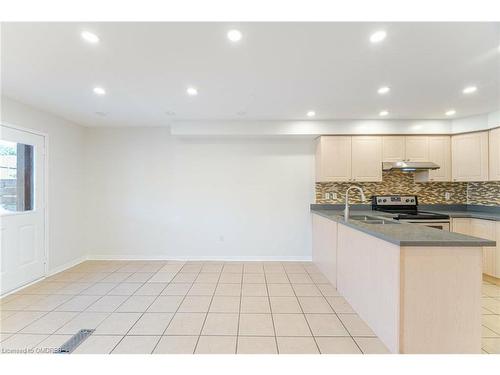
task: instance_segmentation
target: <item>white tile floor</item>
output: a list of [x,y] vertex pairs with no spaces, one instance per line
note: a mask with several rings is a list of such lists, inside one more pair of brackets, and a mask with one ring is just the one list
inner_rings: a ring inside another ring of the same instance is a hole
[[[81,328],[95,329],[94,333],[76,349],[75,353],[277,353],[285,354],[342,353],[386,353],[387,349],[311,262],[188,262],[166,261],[89,261],[46,279],[5,298],[0,301],[0,346],[3,352],[52,352]],[[483,289],[483,353],[500,353],[500,287],[484,282]]]

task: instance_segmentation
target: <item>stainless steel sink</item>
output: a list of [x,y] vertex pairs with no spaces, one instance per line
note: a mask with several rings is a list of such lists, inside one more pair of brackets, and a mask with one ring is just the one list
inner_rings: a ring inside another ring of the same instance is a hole
[[378,218],[378,217],[366,215],[349,215],[349,219],[352,220],[366,221],[369,220],[382,220]]
[[385,219],[374,216],[366,215],[349,215],[349,220],[359,221],[368,224],[401,224],[398,222],[396,222],[392,220]]
[[377,219],[372,219],[368,220],[362,220],[360,221],[366,224],[390,224],[388,225],[396,224],[400,224],[399,222],[391,221],[393,220]]

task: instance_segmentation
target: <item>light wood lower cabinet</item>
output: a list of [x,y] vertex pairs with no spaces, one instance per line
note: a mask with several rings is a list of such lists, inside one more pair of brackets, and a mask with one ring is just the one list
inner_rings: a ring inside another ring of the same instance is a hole
[[[471,218],[454,218],[452,221],[452,231],[459,233],[500,242],[500,222]],[[500,243],[495,247],[483,247],[483,273],[500,279]]]

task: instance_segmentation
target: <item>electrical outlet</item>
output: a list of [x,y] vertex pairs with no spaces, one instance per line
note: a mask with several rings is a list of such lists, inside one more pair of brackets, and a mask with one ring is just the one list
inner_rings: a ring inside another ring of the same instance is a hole
[[451,196],[450,192],[445,192],[445,200],[450,200]]
[[331,193],[332,197],[333,200],[337,200],[337,193]]

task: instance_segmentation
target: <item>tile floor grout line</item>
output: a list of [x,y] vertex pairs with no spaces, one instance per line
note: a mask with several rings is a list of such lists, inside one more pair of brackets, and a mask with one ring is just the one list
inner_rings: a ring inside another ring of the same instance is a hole
[[[160,336],[159,340],[158,341],[154,347],[151,352],[151,354],[153,354],[162,338],[165,334],[175,316],[178,312],[182,304],[188,295],[189,292],[192,288],[196,279],[191,283],[191,285],[184,295],[179,304],[175,312],[174,311],[170,320]],[[185,261],[183,267],[181,267],[172,280],[179,274],[184,266],[185,265],[189,263],[189,261]],[[167,285],[162,291],[162,292],[167,288],[168,284]],[[198,272],[197,274],[197,278],[198,276],[201,272]],[[193,351],[192,355],[193,353],[194,355],[194,349]],[[201,335],[201,330],[200,333]]]
[[[108,316],[98,324],[95,328],[95,330],[107,319],[124,303],[130,298],[133,294],[132,294],[120,304],[111,312],[110,312]],[[112,352],[116,347],[123,339],[126,335],[123,335],[122,337],[112,349],[109,353],[113,353]],[[141,317],[139,317],[130,328],[129,330],[135,325],[140,318]],[[125,265],[110,273],[111,274],[122,268],[126,266],[127,265]],[[99,299],[94,302],[94,303],[87,307],[87,309],[100,300],[101,299]],[[145,281],[141,287],[144,286],[145,282],[146,283]],[[130,262],[127,262],[127,264],[130,264]]]
[[[42,318],[46,316],[50,313],[55,311],[56,309],[75,297],[75,296],[80,295],[84,291],[96,284],[98,282],[95,282],[87,288],[82,290],[78,293],[70,295],[73,296],[69,298],[64,302],[58,305],[53,309],[46,312],[38,318],[28,324],[14,333],[15,334],[21,334],[21,331],[29,326],[34,323],[38,321]],[[48,336],[47,338],[51,336],[59,329],[70,321],[77,317],[79,315],[78,313],[75,317],[62,324],[61,326],[52,333],[51,334],[47,334]],[[71,281],[68,283],[78,283],[78,280],[82,280],[81,279],[86,276],[81,276],[80,278],[75,281]],[[99,298],[90,305],[87,308],[102,298],[102,295],[101,298]],[[67,271],[67,270],[63,271],[61,272],[63,273]],[[30,306],[32,305],[27,305],[26,308]],[[45,279],[40,282],[47,280]],[[84,275],[88,273],[83,273]],[[83,312],[82,310],[80,313]],[[115,271],[111,272],[112,273]],[[60,311],[63,312],[65,311]]]
[[293,292],[299,306],[302,312],[303,317],[310,331],[312,337],[317,349],[319,354],[323,354],[322,353],[319,346],[317,342],[314,334],[312,330],[305,314],[299,300],[295,290],[288,275],[285,268],[285,274],[289,281]]
[[[168,264],[168,262],[161,262],[161,266],[156,267],[156,264],[149,264],[143,261],[134,268],[134,272],[130,271],[127,267],[134,267],[134,261],[120,262],[120,265],[113,265],[113,262],[108,262],[96,268],[84,267],[76,269],[76,271],[87,271],[85,272],[72,272],[68,270],[62,271],[62,273],[76,274],[81,275],[77,277],[73,276],[65,276],[55,279],[60,281],[54,281],[45,279],[40,281],[41,285],[37,287],[28,288],[28,293],[24,293],[17,295],[12,298],[9,298],[8,302],[1,301],[0,308],[0,313],[10,311],[8,317],[14,316],[19,312],[26,310],[3,310],[2,305],[18,300],[26,295],[28,301],[30,297],[34,299],[23,308],[27,308],[39,303],[45,311],[29,310],[34,313],[41,313],[41,316],[14,332],[5,332],[7,337],[2,340],[2,343],[11,340],[16,336],[33,335],[43,339],[36,344],[30,343],[34,348],[42,342],[56,336],[66,336],[67,334],[58,331],[64,326],[86,313],[101,313],[107,316],[101,320],[98,326],[112,314],[116,312],[120,307],[133,297],[138,295],[134,293],[145,285],[149,284],[148,280],[161,271],[162,266]],[[70,313],[76,313],[73,317],[64,323],[52,333],[35,333],[31,334],[27,333],[21,333],[22,330],[53,312]],[[102,295],[94,295],[97,299],[94,301],[82,311],[55,311],[61,306],[79,296],[93,296],[84,293],[97,284],[114,284],[112,288]],[[87,311],[88,308],[106,296],[121,296],[125,299],[118,304],[116,308],[112,311]],[[120,342],[127,336],[158,336],[153,334],[148,334],[130,335],[131,329],[136,325],[138,320],[147,313],[147,309],[159,298],[168,286],[172,284],[172,280],[177,274],[182,273],[182,268],[190,263],[189,261],[183,261],[183,266],[177,271],[169,282],[165,284],[159,294],[157,294],[145,309],[141,308],[144,311],[137,311],[139,317],[132,325],[125,334],[121,337]],[[133,282],[133,284],[141,284],[132,294],[110,294],[122,284],[126,284],[130,283],[128,279],[136,274],[142,274],[140,273],[148,274],[147,280],[139,282]],[[321,273],[315,272],[308,267],[309,263],[300,265],[306,270],[300,273],[307,274],[312,280],[314,286],[320,289],[321,296],[326,299],[328,292],[323,290],[318,286],[325,285],[332,285],[329,283],[316,282],[315,280],[323,281],[320,277]],[[363,351],[359,345],[355,338],[365,337],[368,338],[379,338],[376,336],[353,336],[339,316],[350,315],[356,315],[356,313],[337,313],[329,301],[327,301],[334,311],[334,315],[338,318],[349,336],[338,336],[341,337],[350,337],[363,354]],[[236,336],[237,342],[240,337],[245,337],[248,335],[241,335],[239,331],[239,325],[241,312],[243,293],[243,280],[245,276],[244,262],[239,284],[241,288],[239,298],[240,302],[238,310],[238,328]],[[77,289],[74,285],[72,290],[72,284],[76,284],[83,283],[90,278],[95,278],[94,274],[102,274],[100,279],[96,279],[84,288],[75,292]],[[118,273],[127,273],[131,274],[121,281],[101,281],[108,278],[112,275]],[[500,298],[495,295],[496,291],[494,290],[490,293],[488,289],[489,295],[483,294],[481,298],[487,301],[500,301]],[[494,319],[500,315],[492,311],[485,307],[481,306],[486,313],[481,315],[490,319]],[[264,270],[264,276],[267,293],[268,301],[271,311],[271,318],[273,313],[271,308],[268,276]],[[288,272],[285,271],[288,283],[283,285],[289,285],[293,289],[295,298],[298,298],[293,285],[290,281],[290,275],[298,272],[293,272],[296,268]],[[203,330],[215,296],[215,290],[210,300],[209,309],[206,314],[202,327]],[[184,294],[181,304],[185,299],[194,286],[196,279],[191,284],[188,292]],[[57,304],[51,306],[50,296],[60,296],[55,298]],[[498,334],[495,330],[483,324],[482,326],[489,330],[494,334]],[[500,340],[500,337],[481,337],[484,339]],[[332,337],[330,336],[313,335],[312,336],[315,341],[317,337]],[[217,286],[220,282],[222,275],[222,270],[219,274]],[[299,305],[302,311],[302,315],[305,316],[304,310],[299,300]],[[275,341],[277,346],[277,338],[273,320],[273,327],[275,334]],[[226,337],[234,335],[218,335],[204,335],[207,336],[224,336]],[[197,339],[196,348],[201,337],[201,331]],[[45,303],[50,309],[43,307],[46,299],[50,299]],[[65,286],[55,285],[46,285],[45,282],[52,284],[60,284]],[[258,285],[263,283],[245,283],[247,284]],[[482,348],[484,354],[488,352],[483,346]],[[199,277],[203,266],[200,271],[195,274]],[[344,297],[337,293],[334,297]],[[58,303],[58,298],[63,298],[62,302]],[[255,272],[249,272],[249,274],[260,274]],[[318,274],[318,277],[311,277],[315,274]],[[97,334],[96,336],[110,336],[108,335],[101,335]],[[155,346],[155,348],[159,345],[159,340]],[[164,336],[166,328],[161,335]],[[72,281],[61,281],[70,279]],[[193,294],[193,296],[198,296],[198,294]],[[311,328],[306,318],[306,322]],[[230,312],[221,312],[224,314]],[[118,335],[109,335],[113,337]],[[151,271],[154,267],[155,271]],[[68,288],[65,292],[64,288]],[[490,285],[483,283],[483,285]],[[20,301],[22,306],[22,300]],[[279,347],[277,349],[279,353]]]
[[[340,318],[336,310],[328,300],[321,289],[319,288],[318,288],[320,292],[334,312],[335,315],[342,325],[350,337],[358,348],[360,350],[361,354],[365,354],[364,352],[355,339],[351,334],[344,323]],[[345,299],[344,297],[339,294],[339,296]],[[358,337],[366,337],[364,336],[355,336]],[[347,337],[345,336],[337,336],[340,337]],[[372,336],[365,336],[368,337],[374,337]],[[358,313],[354,313],[355,316]],[[333,297],[337,297],[335,296],[330,296]],[[328,284],[326,285],[330,285],[332,284]],[[336,286],[335,289],[337,290]]]
[[[171,281],[167,283],[157,296],[155,298],[144,312],[140,313],[141,314],[138,318],[130,327],[127,331],[122,337],[116,344],[109,353],[112,353],[117,347],[124,339],[141,318],[142,318],[151,305],[160,297],[162,292],[166,289],[173,279],[181,272],[182,268],[182,266],[176,274],[172,277]],[[161,334],[156,344],[150,353],[151,355],[161,339]],[[160,272],[158,269],[157,273],[156,271],[153,276]],[[175,314],[173,314],[171,319],[174,319],[173,318]],[[187,265],[187,262],[183,263]],[[144,282],[145,285],[148,282]],[[169,325],[171,321],[172,320],[170,320]],[[167,262],[165,265],[168,264]]]
[[[274,320],[273,312],[270,297],[267,279],[267,274],[264,272],[265,283],[266,287],[267,294],[269,306],[271,318],[274,334],[274,339],[276,348],[276,352],[279,356],[280,353],[277,339],[277,335]],[[280,261],[280,266],[282,267],[285,274],[286,276],[286,272],[282,263]]]
[[[204,327],[206,323],[212,302],[214,297],[220,280],[223,271],[224,265],[220,273],[217,281],[216,286],[214,290],[206,313],[205,318],[201,327],[200,332],[197,339],[193,352],[193,354],[195,354],[199,343],[200,338],[203,332]],[[202,264],[202,266],[200,269],[200,273],[203,266]]]
[[[337,318],[340,322],[346,331],[349,335],[349,336],[353,341],[358,348],[360,350],[361,354],[365,354],[355,339],[355,337],[365,337],[363,336],[357,336],[353,337],[351,333],[348,329],[347,327],[338,315],[338,313],[334,310]],[[367,336],[370,337],[374,337],[372,336]],[[377,338],[379,337],[377,336],[376,336]],[[344,337],[346,337],[345,335]]]
[[240,329],[241,313],[241,309],[243,293],[243,287],[244,269],[244,265],[240,281],[240,289],[239,300],[238,315],[237,326],[236,341],[235,354],[238,354],[238,345],[240,334]]

